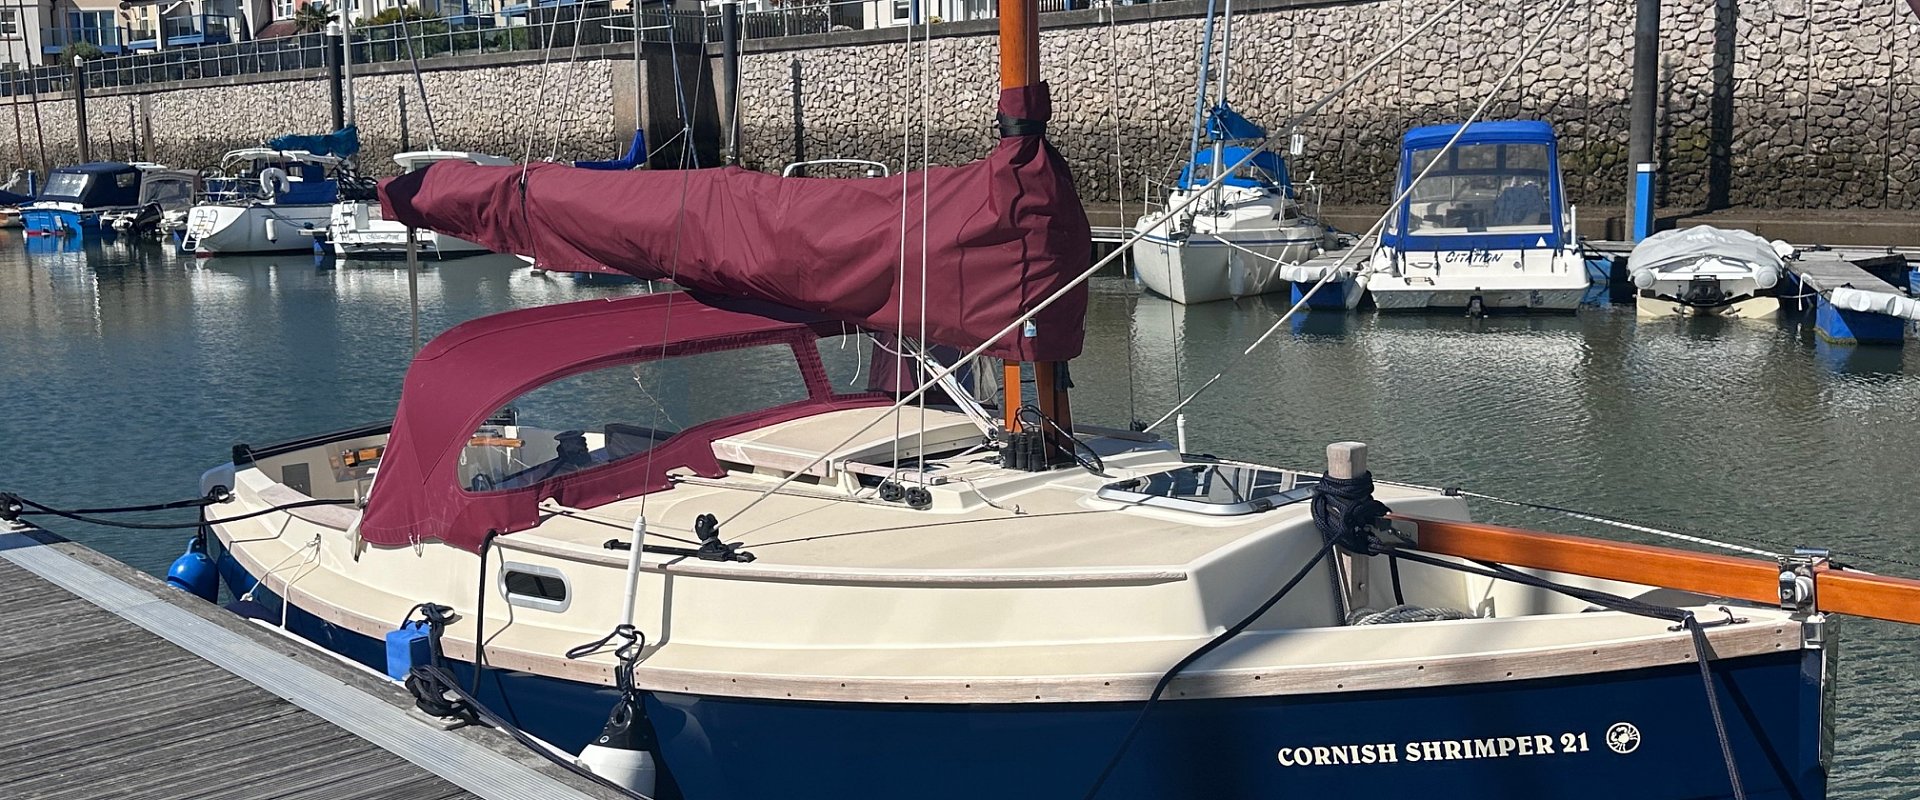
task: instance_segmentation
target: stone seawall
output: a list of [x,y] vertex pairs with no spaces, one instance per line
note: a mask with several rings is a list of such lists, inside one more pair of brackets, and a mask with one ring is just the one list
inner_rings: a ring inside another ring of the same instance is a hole
[[[601,58],[574,63],[437,66],[420,73],[430,105],[432,125],[411,72],[386,70],[356,76],[353,86],[356,116],[363,143],[362,170],[376,176],[395,172],[390,156],[401,150],[400,93],[406,92],[409,146],[426,150],[436,138],[442,148],[521,157],[530,145],[535,158],[606,159],[623,152],[633,131],[632,67],[629,61]],[[86,102],[92,155],[96,160],[138,158],[184,168],[215,168],[224,152],[260,144],[283,133],[325,133],[331,126],[330,96],[325,78],[316,71],[272,76],[272,80],[153,87],[142,91],[93,89]],[[37,165],[43,137],[48,162],[57,165],[79,161],[71,95],[44,96],[36,105],[24,97],[10,107],[0,100],[0,131],[6,131],[19,111],[20,137],[0,133],[0,163]],[[626,88],[616,99],[616,81]]]
[[[1665,3],[1660,127],[1661,203],[1668,211],[1725,206],[1920,209],[1920,22],[1903,0],[1696,0]],[[774,169],[795,158],[796,127],[808,158],[857,157],[900,164],[906,137],[910,162],[954,163],[982,156],[991,147],[997,47],[991,22],[937,26],[932,41],[905,46],[902,32],[861,32],[750,42],[742,63],[743,156],[750,166]],[[1043,14],[1042,71],[1055,90],[1053,140],[1069,160],[1088,199],[1140,199],[1143,178],[1164,176],[1187,149],[1201,24],[1196,1],[1087,12]],[[1545,3],[1469,3],[1303,126],[1305,152],[1292,166],[1297,180],[1312,175],[1329,203],[1380,203],[1387,198],[1400,134],[1413,125],[1463,120],[1532,38],[1546,32]],[[1557,125],[1570,198],[1576,203],[1617,206],[1624,199],[1633,1],[1589,0],[1578,3],[1489,108],[1487,118],[1542,117]],[[1256,9],[1235,16],[1231,98],[1238,109],[1263,125],[1277,126],[1433,14],[1443,3],[1384,0],[1327,4],[1293,0],[1251,0]]]
[[[1920,22],[1902,0],[1669,0],[1665,5],[1660,125],[1661,203],[1667,213],[1721,207],[1920,210]],[[980,157],[992,147],[997,58],[994,20],[936,25],[931,42],[904,45],[902,28],[747,41],[741,71],[742,154],[747,166],[775,171],[799,156],[869,158],[893,164],[952,164]],[[636,75],[629,48],[614,45],[583,48],[577,61],[542,65],[539,52],[432,59],[421,63],[441,147],[510,155],[568,159],[612,157],[624,147],[638,118],[657,147],[681,128],[672,86],[680,78],[697,116],[695,143],[709,165],[720,147],[716,90],[719,45],[682,50],[678,77],[664,46],[650,45],[644,71]],[[1144,180],[1165,177],[1187,149],[1203,3],[1179,1],[1042,15],[1042,67],[1055,92],[1052,139],[1069,160],[1088,200],[1139,202]],[[1387,199],[1400,134],[1413,125],[1463,119],[1532,38],[1546,31],[1545,4],[1473,0],[1303,125],[1305,153],[1292,164],[1296,181],[1311,177],[1329,204],[1378,204]],[[1571,200],[1591,206],[1619,205],[1624,200],[1632,0],[1581,0],[1492,104],[1488,118],[1537,117],[1556,123]],[[329,124],[328,88],[320,70],[92,91],[88,103],[93,156],[127,158],[136,133],[141,158],[184,167],[214,166],[221,154],[287,132],[323,132]],[[1274,128],[1444,6],[1416,0],[1237,0],[1234,33],[1232,101],[1247,116]],[[428,118],[404,63],[364,66],[353,84],[368,174],[388,174],[399,143],[398,93],[407,92],[412,147],[429,145]],[[78,161],[70,96],[0,100],[0,164],[31,164]],[[7,140],[8,111],[19,112],[18,137]],[[678,160],[671,147],[655,166]]]

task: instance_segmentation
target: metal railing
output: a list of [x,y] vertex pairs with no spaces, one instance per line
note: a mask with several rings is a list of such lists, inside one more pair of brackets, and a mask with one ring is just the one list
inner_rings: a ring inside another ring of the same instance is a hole
[[[632,12],[590,8],[583,17],[564,7],[542,12],[538,19],[509,26],[455,25],[441,19],[352,28],[352,61],[357,64],[408,61],[410,43],[415,57],[422,59],[524,51],[581,46],[631,43],[635,35]],[[156,52],[88,59],[82,67],[89,88],[139,86],[162,82],[275,73],[325,68],[326,38],[322,33],[308,33],[229,44],[174,48]],[[702,43],[708,20],[704,13],[650,9],[643,12],[641,30],[644,43]],[[61,65],[0,72],[0,96],[66,92],[72,88],[72,70]]]
[[[496,17],[471,16],[354,27],[351,32],[352,62],[362,64],[490,54],[630,43],[636,35],[631,11],[563,5],[538,7],[531,17],[507,17],[508,25],[495,24]],[[87,60],[82,67],[89,88],[131,87],[166,82],[275,73],[324,68],[326,43],[323,33],[304,34],[234,43],[182,47],[124,55],[109,55]],[[915,0],[791,0],[777,8],[741,12],[741,36],[750,40],[904,26]],[[714,7],[709,12],[645,9],[639,31],[643,42],[685,44],[720,41],[720,11]],[[70,92],[73,72],[63,65],[0,72],[0,96]],[[918,0],[919,14],[932,23],[995,18],[997,8],[992,0]],[[1039,0],[1041,12],[1070,11],[1115,4],[1129,5],[1150,0]],[[88,30],[75,42],[101,38],[118,46],[125,33],[112,29]],[[213,25],[204,23],[199,32],[214,36]],[[172,37],[190,32],[167,30]],[[51,45],[62,39],[52,31]]]
[[[997,17],[997,3],[991,0],[913,0],[790,0],[775,7],[741,12],[742,38],[765,38],[899,27],[908,24],[916,10],[924,22],[938,23],[991,19]],[[1044,13],[1120,5],[1144,4],[1151,0],[1038,0],[1039,12]],[[710,35],[717,42],[719,9],[713,8]]]

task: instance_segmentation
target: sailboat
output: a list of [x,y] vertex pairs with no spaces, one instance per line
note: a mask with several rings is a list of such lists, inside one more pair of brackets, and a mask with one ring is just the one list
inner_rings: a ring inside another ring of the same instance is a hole
[[233,150],[224,156],[219,169],[224,177],[207,180],[209,194],[189,210],[180,247],[184,252],[206,255],[307,250],[313,246],[315,236],[325,232],[338,194],[338,181],[329,174],[343,164],[344,157],[333,153],[270,146]]
[[[1364,445],[1334,444],[1326,464],[1286,469],[1185,453],[1154,435],[1075,420],[1066,363],[1082,349],[1091,232],[1066,165],[1045,137],[1051,98],[1039,75],[1035,4],[1011,0],[1001,7],[1000,143],[984,161],[885,178],[791,179],[737,169],[606,172],[549,164],[495,168],[449,159],[382,183],[385,217],[564,267],[602,265],[687,290],[515,310],[463,323],[432,340],[411,364],[392,422],[235,451],[201,480],[213,497],[207,545],[244,610],[349,659],[406,680],[440,714],[452,695],[648,795],[680,798],[1354,796],[1653,798],[1823,796],[1835,659],[1827,611],[1911,619],[1920,583],[1858,574],[1807,553],[1776,564],[1474,524],[1461,493],[1373,480]],[[861,366],[880,381],[849,389],[845,375]],[[891,230],[905,247],[875,246],[873,232]]]
[[[1267,132],[1234,110],[1227,101],[1232,10],[1230,0],[1219,19],[1222,42],[1215,103],[1207,105],[1215,19],[1211,1],[1201,50],[1193,132],[1189,156],[1158,208],[1149,210],[1135,225],[1145,238],[1132,254],[1140,282],[1152,292],[1182,304],[1197,304],[1286,290],[1290,280],[1286,268],[1321,254],[1329,243],[1329,232],[1316,217],[1308,215],[1281,155],[1264,149]],[[1346,308],[1355,307],[1364,291],[1363,282],[1346,280],[1335,285]],[[1218,182],[1211,179],[1232,165],[1241,166]]]

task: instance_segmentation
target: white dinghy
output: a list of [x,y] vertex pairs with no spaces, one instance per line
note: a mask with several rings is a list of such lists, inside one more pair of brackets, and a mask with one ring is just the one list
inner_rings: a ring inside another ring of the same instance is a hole
[[1751,232],[1698,226],[1655,233],[1635,246],[1628,259],[1629,276],[1639,293],[1638,312],[1651,315],[1686,314],[1747,317],[1773,313],[1780,308],[1773,291],[1780,282],[1794,249],[1783,242],[1771,242]]

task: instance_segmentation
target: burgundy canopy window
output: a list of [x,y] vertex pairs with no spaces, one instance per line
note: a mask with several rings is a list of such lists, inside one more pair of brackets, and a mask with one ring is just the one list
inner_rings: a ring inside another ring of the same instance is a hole
[[[703,304],[682,293],[665,293],[524,309],[485,317],[454,328],[431,342],[408,370],[395,423],[359,532],[374,544],[399,545],[435,538],[476,552],[488,531],[508,533],[536,526],[539,504],[548,497],[572,507],[590,507],[670,487],[668,472],[683,468],[711,478],[725,474],[710,446],[713,440],[778,422],[837,409],[888,405],[887,395],[835,393],[815,340],[848,332],[841,324],[788,313],[781,319]],[[669,430],[647,425],[605,426],[598,430],[599,446],[582,461],[575,445],[540,441],[537,463],[475,464],[491,448],[509,447],[506,436],[491,436],[486,423],[499,410],[539,387],[605,369],[750,348],[783,350],[791,356],[799,384],[782,402]]]

